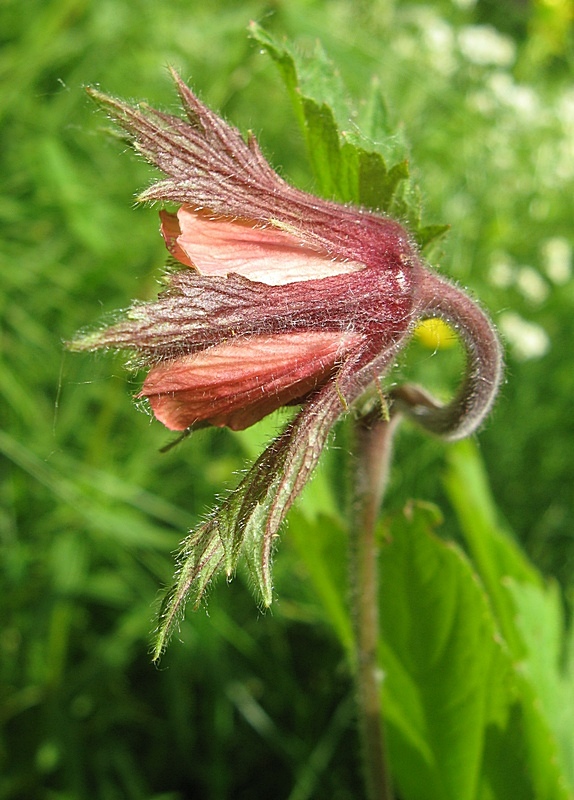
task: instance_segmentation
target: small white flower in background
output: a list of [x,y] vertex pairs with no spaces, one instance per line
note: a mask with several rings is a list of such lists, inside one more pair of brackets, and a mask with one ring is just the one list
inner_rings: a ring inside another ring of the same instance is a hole
[[425,39],[425,43],[430,55],[432,64],[437,71],[444,75],[451,75],[457,68],[457,62],[454,56],[454,33],[452,27],[439,18],[433,17],[423,29],[423,34]]
[[[489,283],[499,289],[509,289],[514,286],[526,300],[535,305],[540,305],[547,299],[550,292],[550,287],[538,270],[530,266],[516,266],[505,252],[498,252],[493,255],[488,275]],[[562,258],[565,256],[562,251]]]
[[533,120],[539,123],[541,114],[540,101],[538,96],[533,88],[529,86],[517,84],[514,80],[511,75],[503,72],[497,72],[489,78],[488,84],[490,89],[500,103],[516,112],[525,120]]
[[547,298],[550,291],[548,285],[537,270],[530,266],[523,266],[518,269],[516,279],[516,284],[518,289],[525,298],[532,303],[539,304],[543,303]]
[[532,360],[543,357],[549,351],[551,343],[549,336],[543,327],[535,323],[529,322],[513,311],[509,311],[502,314],[499,319],[499,326],[515,358],[520,361]]
[[472,63],[481,66],[488,66],[509,67],[513,65],[516,55],[516,47],[512,40],[497,31],[494,27],[487,25],[464,26],[460,31],[458,37],[459,48],[463,56]]
[[564,285],[572,278],[572,248],[569,242],[565,238],[559,237],[554,237],[545,241],[542,247],[542,255],[545,271],[550,280],[557,285]]
[[501,289],[505,289],[509,288],[514,284],[516,277],[516,270],[509,257],[504,253],[496,253],[493,257],[488,275],[491,285]]
[[557,104],[558,112],[558,116],[561,120],[563,124],[571,129],[574,124],[574,89],[569,89],[563,92]]
[[464,9],[468,9],[474,7],[476,4],[477,0],[453,0],[453,5],[459,8]]

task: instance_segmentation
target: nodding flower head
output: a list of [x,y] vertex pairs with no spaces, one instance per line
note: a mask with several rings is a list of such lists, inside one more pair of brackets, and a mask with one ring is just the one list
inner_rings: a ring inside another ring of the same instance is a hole
[[316,464],[333,423],[387,373],[421,319],[436,317],[446,320],[459,335],[467,353],[466,373],[454,401],[442,407],[418,386],[395,387],[387,399],[392,413],[406,413],[434,433],[453,440],[474,432],[491,408],[501,377],[500,347],[493,327],[480,308],[459,289],[437,275],[423,261],[406,228],[390,217],[315,197],[288,185],[267,163],[252,135],[245,142],[240,133],[203,105],[175,73],[174,77],[187,120],[143,106],[134,107],[90,89],[89,92],[127,133],[136,149],[167,176],[142,194],[140,200],[166,201],[180,205],[177,213],[160,212],[162,236],[177,268],[168,273],[166,290],[153,302],[134,304],[121,322],[73,341],[73,350],[116,348],[134,351],[149,368],[139,396],[147,398],[156,418],[171,430],[182,431],[212,425],[242,430],[282,406],[300,405],[300,412],[265,452],[219,510],[186,540],[178,580],[166,613],[178,608],[187,592],[199,600],[209,578],[222,566],[231,573],[242,548],[255,575],[265,603],[271,602],[270,553],[280,522]]

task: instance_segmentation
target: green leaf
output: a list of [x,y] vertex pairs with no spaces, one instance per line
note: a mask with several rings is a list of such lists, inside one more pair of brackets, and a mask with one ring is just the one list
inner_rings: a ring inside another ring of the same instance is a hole
[[[381,552],[381,636],[379,661],[384,677],[382,707],[388,729],[389,747],[394,774],[404,798],[504,800],[508,798],[562,800],[570,797],[566,777],[571,769],[572,661],[560,672],[561,619],[558,598],[552,589],[547,597],[536,573],[509,538],[501,532],[495,540],[501,563],[513,566],[528,581],[522,585],[527,594],[519,600],[520,587],[508,579],[502,588],[513,596],[506,607],[515,618],[521,660],[512,654],[499,631],[496,609],[465,555],[456,547],[437,538],[433,532],[440,519],[436,508],[418,504],[391,519]],[[302,512],[296,512],[289,533],[325,616],[345,648],[352,646],[352,628],[341,587],[346,585],[343,529],[330,518],[319,516],[310,522]],[[485,501],[483,511],[493,521],[496,510]],[[557,741],[563,745],[559,755]]]
[[541,577],[528,561],[509,532],[503,529],[498,520],[498,514],[489,488],[486,474],[478,453],[476,444],[470,440],[465,440],[450,447],[448,451],[448,467],[444,480],[448,495],[456,511],[462,533],[474,563],[488,592],[496,614],[499,625],[507,643],[516,657],[520,657],[524,651],[523,643],[517,632],[514,620],[514,605],[502,582],[509,576],[522,582],[542,587]]
[[457,513],[462,533],[488,594],[498,625],[511,652],[516,673],[523,741],[521,747],[526,751],[530,778],[537,797],[565,798],[574,796],[572,741],[574,714],[572,699],[574,692],[573,663],[571,656],[563,672],[560,666],[562,656],[560,642],[564,640],[564,627],[560,600],[555,585],[546,586],[542,577],[530,563],[510,534],[501,526],[476,444],[466,440],[449,448],[449,466],[445,479],[447,491]]
[[339,74],[318,43],[311,58],[300,56],[285,43],[281,43],[255,23],[250,26],[251,35],[276,63],[292,101],[305,141],[309,160],[319,193],[328,198],[359,205],[383,212],[407,221],[412,232],[422,248],[442,237],[449,227],[442,225],[422,226],[420,193],[411,184],[405,145],[401,134],[391,129],[388,113],[378,85],[374,82],[365,106],[358,112],[347,99],[347,93]]
[[381,594],[380,607],[382,634],[381,661],[386,677],[383,686],[383,706],[389,728],[389,749],[397,782],[404,798],[431,797],[435,800],[470,800],[477,797],[480,785],[489,771],[489,765],[484,763],[485,732],[489,725],[504,730],[507,721],[513,678],[510,660],[499,638],[486,595],[476,579],[468,561],[458,549],[439,540],[431,531],[436,523],[436,511],[422,506],[412,506],[392,520],[381,553]]
[[554,582],[543,588],[531,583],[519,583],[516,579],[508,578],[504,585],[514,601],[516,611],[515,622],[526,649],[526,654],[520,665],[520,669],[535,691],[535,700],[550,728],[558,746],[561,771],[570,784],[570,790],[574,795],[574,750],[572,746],[572,734],[574,730],[574,632],[570,631],[569,648],[563,653],[563,645],[567,642],[562,605],[558,585]]

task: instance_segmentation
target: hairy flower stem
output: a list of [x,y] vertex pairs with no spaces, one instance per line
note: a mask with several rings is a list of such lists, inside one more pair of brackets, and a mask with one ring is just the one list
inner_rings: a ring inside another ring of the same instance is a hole
[[376,524],[387,481],[391,459],[393,435],[401,416],[397,415],[388,420],[368,416],[357,419],[354,424],[353,462],[351,519],[350,524],[350,570],[351,600],[354,623],[355,647],[355,676],[359,731],[362,749],[364,779],[368,800],[392,800],[393,796],[386,758],[380,695],[381,674],[377,656],[379,629],[378,602],[378,576]]

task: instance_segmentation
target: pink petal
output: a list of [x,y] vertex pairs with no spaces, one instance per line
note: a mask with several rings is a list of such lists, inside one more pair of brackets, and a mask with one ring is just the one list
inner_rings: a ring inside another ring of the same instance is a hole
[[342,362],[349,351],[360,344],[362,337],[354,334],[344,335],[336,332],[316,333],[303,333],[249,336],[214,346],[203,351],[160,363],[149,372],[139,396],[148,397],[156,418],[171,430],[183,430],[200,422],[241,430],[253,424],[281,406],[300,400],[327,380],[338,363]]
[[162,233],[169,251],[183,264],[196,267],[202,275],[225,276],[231,273],[236,273],[255,281],[276,285],[321,278],[360,270],[365,266],[357,262],[334,258],[320,247],[314,248],[302,242],[294,233],[269,226],[265,228],[253,221],[232,219],[223,217],[215,218],[204,212],[195,212],[188,206],[182,206],[177,213],[177,217],[164,211],[160,212]]
[[193,264],[179,244],[178,239],[181,233],[180,227],[177,215],[162,210],[159,212],[161,224],[160,229],[169,253],[181,263],[192,268]]

